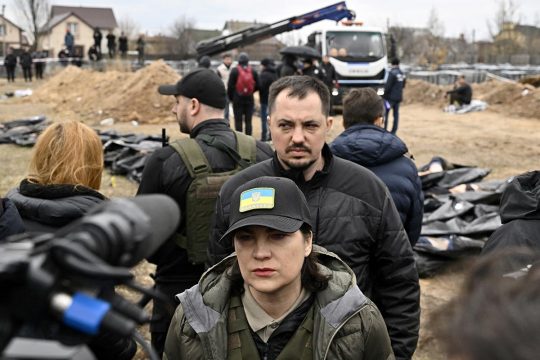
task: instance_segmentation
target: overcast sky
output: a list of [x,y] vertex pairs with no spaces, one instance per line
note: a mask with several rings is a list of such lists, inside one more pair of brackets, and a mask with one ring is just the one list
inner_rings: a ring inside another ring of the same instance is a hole
[[[113,1],[95,0],[51,0],[51,4],[79,6],[113,7],[117,21],[127,16],[138,24],[141,31],[151,34],[167,33],[176,19],[183,17],[193,20],[197,28],[221,29],[226,20],[258,21],[270,23],[317,9],[338,2],[315,0],[306,1],[292,0],[145,0],[117,0]],[[470,41],[474,29],[477,40],[489,39],[487,22],[493,20],[501,0],[452,0],[444,1],[410,0],[382,0],[377,1],[359,0],[348,0],[346,5],[357,13],[357,20],[363,21],[367,25],[387,28],[386,24],[419,27],[425,27],[431,11],[434,7],[444,27],[446,36],[456,37],[463,32]],[[514,0],[518,5],[522,23],[540,26],[540,0]],[[7,15],[13,18],[12,3],[7,0],[1,0],[0,3],[7,3]],[[312,29],[321,25],[310,25]],[[333,23],[327,20],[319,23]]]

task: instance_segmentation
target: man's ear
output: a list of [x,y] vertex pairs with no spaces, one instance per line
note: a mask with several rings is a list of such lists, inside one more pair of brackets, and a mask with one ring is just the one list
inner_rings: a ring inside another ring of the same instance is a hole
[[330,131],[331,130],[333,125],[334,119],[332,116],[328,116],[330,117],[327,117],[326,121],[327,131]]
[[189,111],[190,109],[190,114],[193,116],[197,115],[199,113],[201,109],[201,104],[198,99],[194,98],[193,97],[190,101],[190,106]]

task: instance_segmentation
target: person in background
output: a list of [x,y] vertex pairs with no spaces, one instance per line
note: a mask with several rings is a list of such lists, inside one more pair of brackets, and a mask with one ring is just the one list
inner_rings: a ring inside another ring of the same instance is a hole
[[119,50],[122,58],[125,59],[127,55],[128,47],[128,39],[124,32],[122,32],[119,38]]
[[277,69],[277,73],[279,78],[287,76],[298,75],[299,75],[299,72],[295,62],[296,62],[296,57],[292,56],[294,55],[285,54],[282,57],[282,61],[280,65],[279,65]]
[[229,100],[232,102],[235,121],[235,130],[242,132],[244,130],[245,134],[252,135],[252,117],[254,109],[254,98],[253,93],[259,90],[259,81],[257,72],[249,65],[249,56],[245,53],[239,53],[238,65],[231,70],[227,89]]
[[145,41],[144,34],[140,34],[140,35],[137,41],[138,62],[139,65],[144,65],[145,57],[145,47],[146,43]]
[[[226,89],[227,89],[232,62],[232,58],[231,54],[227,53],[222,56],[222,63],[217,67],[216,71],[218,75],[222,80],[224,84]],[[229,114],[230,102],[227,96],[227,102],[224,113],[224,119],[229,123]]]
[[99,28],[96,27],[94,30],[93,37],[94,41],[94,45],[96,49],[99,53],[101,56],[102,52],[101,44],[103,36]]
[[333,98],[332,92],[334,88],[338,85],[337,80],[337,74],[335,69],[330,60],[329,55],[322,56],[322,63],[321,68],[323,72],[324,76],[323,80],[329,89],[331,96],[331,102],[330,115],[334,115],[333,108]]
[[66,33],[64,37],[64,44],[67,50],[67,57],[71,57],[73,56],[74,44],[74,37],[69,28],[67,30],[66,28]]
[[232,196],[230,226],[220,241],[234,244],[235,256],[229,257],[205,273],[197,285],[177,296],[180,301],[167,335],[164,359],[293,359],[390,360],[394,358],[383,319],[377,308],[356,286],[354,272],[334,254],[313,244],[313,231],[312,218],[305,197],[292,180],[280,177],[262,177],[247,182],[238,188]]
[[316,60],[311,58],[304,58],[303,63],[302,74],[305,75],[309,76],[314,77],[320,80],[324,80],[325,76],[323,72],[318,66]]
[[15,71],[17,63],[17,57],[14,55],[12,47],[8,48],[8,52],[4,60],[4,66],[6,67],[6,71],[7,77],[8,82],[15,82]]
[[33,52],[32,56],[35,70],[36,79],[43,79],[43,74],[46,63],[45,61],[46,55],[44,51],[42,50],[38,50],[34,52]]
[[423,197],[422,186],[417,169],[408,152],[406,144],[399,138],[393,134],[383,129],[384,101],[373,88],[359,88],[351,90],[343,100],[343,123],[345,130],[330,145],[333,154],[361,165],[369,169],[385,183],[389,190],[409,239],[411,246],[415,245],[420,235],[423,215]]
[[268,116],[268,99],[269,89],[272,83],[277,80],[278,77],[275,69],[273,60],[268,58],[264,58],[261,62],[262,69],[259,77],[260,79],[260,87],[259,91],[260,103],[261,125],[261,141],[268,141],[270,138],[267,126]]
[[211,61],[210,57],[205,55],[206,56],[202,56],[198,61],[198,67],[201,68],[209,69],[211,65]]
[[19,61],[20,64],[22,69],[25,82],[32,82],[32,69],[33,61],[32,57],[27,48],[25,48],[23,52],[20,56]]
[[221,188],[216,204],[208,251],[208,265],[213,265],[234,251],[231,244],[219,241],[229,226],[232,195],[236,189],[248,181],[263,176],[280,176],[293,180],[304,194],[310,207],[315,242],[338,255],[355,272],[357,284],[364,294],[374,301],[384,317],[396,359],[410,359],[415,351],[418,338],[420,309],[420,295],[418,275],[410,243],[392,199],[386,187],[376,175],[363,167],[333,155],[326,141],[334,120],[329,115],[330,94],[325,84],[318,79],[307,76],[288,76],[279,79],[271,85],[269,93],[269,126],[275,151],[273,158],[253,165],[231,177]]
[[464,75],[459,75],[457,80],[454,86],[454,89],[446,92],[445,97],[449,95],[449,101],[450,105],[454,105],[461,106],[470,104],[472,99],[472,89],[470,85],[466,81]]
[[392,68],[389,73],[385,86],[383,98],[390,104],[386,111],[385,118],[384,127],[387,131],[389,122],[389,115],[390,109],[392,109],[393,115],[393,123],[390,132],[396,134],[398,129],[399,121],[399,107],[403,97],[403,90],[406,84],[406,79],[399,66],[400,62],[398,58],[395,58],[391,60]]
[[107,35],[106,37],[107,41],[108,54],[111,59],[115,57],[116,53],[116,37],[112,31],[110,30]]

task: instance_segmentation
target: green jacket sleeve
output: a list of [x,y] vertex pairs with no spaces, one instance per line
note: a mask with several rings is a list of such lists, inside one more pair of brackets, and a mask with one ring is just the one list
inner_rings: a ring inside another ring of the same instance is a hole
[[199,337],[187,322],[183,310],[181,303],[177,308],[174,315],[169,328],[166,339],[163,357],[163,360],[179,360],[183,359],[196,360],[204,360],[201,343]]

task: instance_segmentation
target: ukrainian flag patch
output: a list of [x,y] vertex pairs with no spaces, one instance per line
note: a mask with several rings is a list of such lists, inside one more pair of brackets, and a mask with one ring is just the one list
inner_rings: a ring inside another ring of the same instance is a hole
[[245,191],[241,193],[240,204],[239,212],[246,212],[251,210],[262,209],[270,209],[274,208],[275,192],[275,188],[254,188]]

